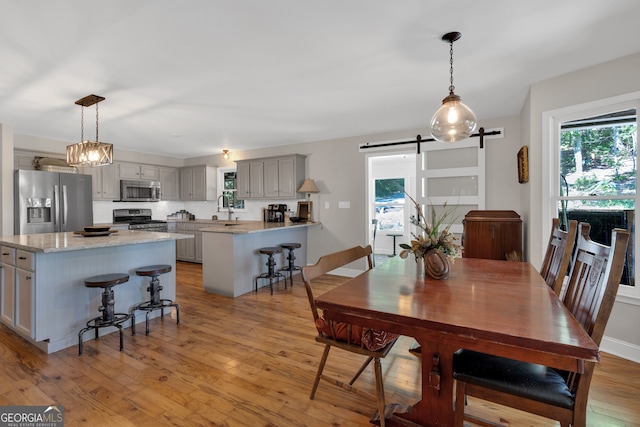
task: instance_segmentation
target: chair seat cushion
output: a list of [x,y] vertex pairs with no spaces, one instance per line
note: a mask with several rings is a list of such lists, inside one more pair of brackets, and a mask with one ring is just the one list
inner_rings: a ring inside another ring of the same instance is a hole
[[574,396],[569,389],[561,373],[551,368],[541,365],[524,362],[462,349],[454,354],[453,364],[454,378],[468,383],[564,408],[572,409],[574,405]]
[[330,322],[326,321],[322,315],[316,321],[316,327],[319,333],[323,335],[337,340],[351,343],[357,345],[362,345],[373,352],[383,348],[390,343],[397,339],[400,335],[384,331],[367,328],[357,325],[351,325],[351,337],[349,337],[349,324],[342,322],[333,322],[333,328],[335,332],[335,338],[331,330]]

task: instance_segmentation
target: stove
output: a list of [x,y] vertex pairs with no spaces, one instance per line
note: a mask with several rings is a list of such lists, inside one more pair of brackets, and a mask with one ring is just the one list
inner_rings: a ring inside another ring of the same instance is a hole
[[113,224],[128,224],[128,230],[152,231],[167,232],[167,222],[160,220],[152,220],[152,213],[151,209],[113,209]]

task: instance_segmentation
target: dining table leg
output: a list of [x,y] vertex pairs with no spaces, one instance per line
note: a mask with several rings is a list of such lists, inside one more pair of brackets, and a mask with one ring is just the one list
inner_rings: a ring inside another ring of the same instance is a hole
[[452,426],[454,419],[452,363],[454,353],[460,346],[450,345],[445,342],[438,342],[417,338],[421,348],[422,370],[422,396],[420,401],[406,409],[406,412],[394,412],[392,416],[386,420],[388,426]]

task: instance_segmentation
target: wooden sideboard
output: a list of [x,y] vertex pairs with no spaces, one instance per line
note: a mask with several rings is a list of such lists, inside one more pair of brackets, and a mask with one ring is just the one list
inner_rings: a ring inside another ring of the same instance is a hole
[[522,241],[522,220],[516,212],[508,210],[472,210],[467,213],[463,222],[464,228],[462,242],[464,248],[463,257],[489,259],[505,260],[505,259],[522,261],[523,246]]

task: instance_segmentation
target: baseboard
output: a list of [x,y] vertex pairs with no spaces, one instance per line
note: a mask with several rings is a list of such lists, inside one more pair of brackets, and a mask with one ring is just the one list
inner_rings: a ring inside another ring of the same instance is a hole
[[616,339],[604,336],[600,346],[601,351],[632,361],[636,363],[640,363],[640,346]]

